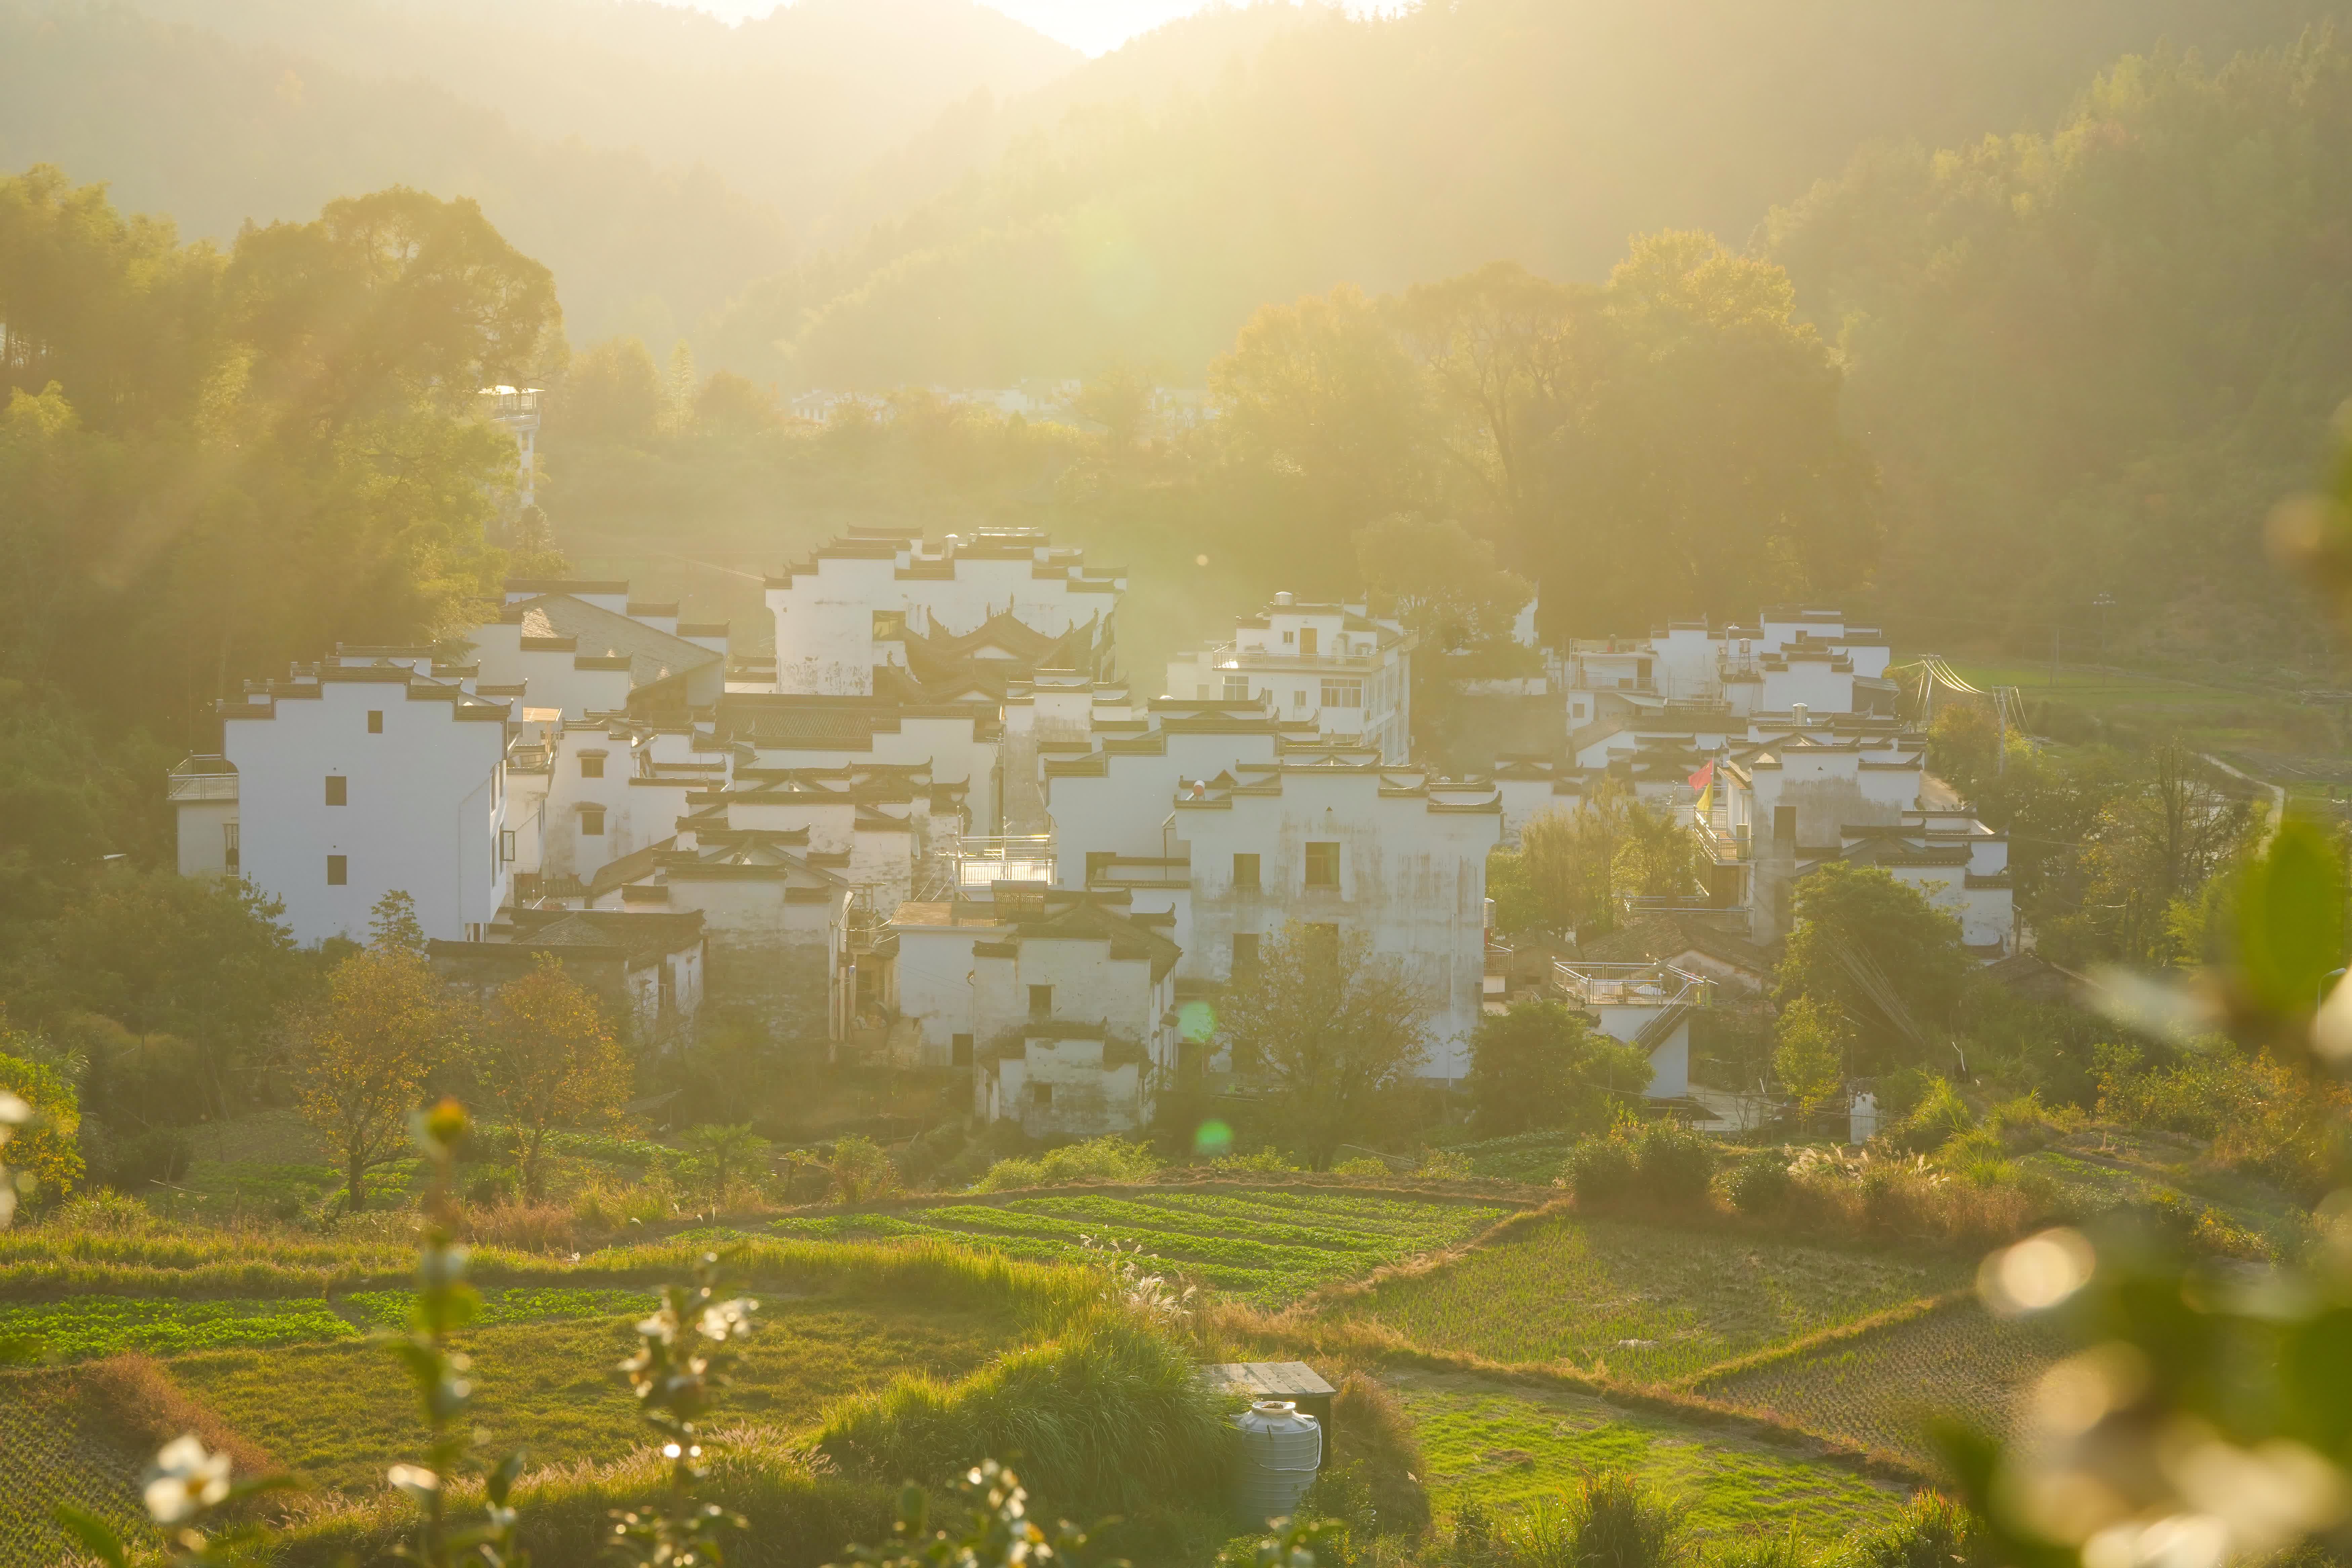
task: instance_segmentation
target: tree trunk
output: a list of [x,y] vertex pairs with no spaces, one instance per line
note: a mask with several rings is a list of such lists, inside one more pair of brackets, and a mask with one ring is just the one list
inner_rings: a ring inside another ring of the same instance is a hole
[[541,1196],[541,1156],[545,1130],[538,1128],[524,1136],[521,1176],[524,1197],[536,1203]]
[[354,1151],[347,1155],[347,1189],[350,1213],[359,1213],[363,1207],[364,1201],[363,1185],[365,1164],[363,1159]]

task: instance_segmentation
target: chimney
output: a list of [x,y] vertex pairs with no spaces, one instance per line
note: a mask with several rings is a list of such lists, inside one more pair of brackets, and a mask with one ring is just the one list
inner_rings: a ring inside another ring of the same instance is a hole
[[1809,724],[1810,707],[1808,703],[1796,702],[1791,704],[1792,721],[1798,727],[1802,728]]

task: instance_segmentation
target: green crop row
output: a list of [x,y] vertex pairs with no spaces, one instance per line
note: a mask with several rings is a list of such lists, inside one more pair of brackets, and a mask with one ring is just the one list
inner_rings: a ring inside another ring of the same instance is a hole
[[[0,1338],[27,1337],[42,1360],[86,1361],[131,1349],[168,1356],[211,1350],[329,1342],[354,1338],[369,1328],[404,1328],[413,1309],[414,1293],[401,1289],[355,1292],[339,1300],[350,1318],[319,1298],[195,1299],[83,1295],[62,1300],[0,1305]],[[631,1315],[648,1311],[654,1298],[646,1290],[557,1287],[512,1287],[484,1289],[477,1325]]]
[[232,1347],[277,1345],[355,1337],[359,1331],[320,1300],[290,1299],[189,1300],[160,1298],[80,1296],[69,1300],[0,1306],[0,1337],[26,1336],[45,1359],[86,1360],[132,1349],[167,1355]]

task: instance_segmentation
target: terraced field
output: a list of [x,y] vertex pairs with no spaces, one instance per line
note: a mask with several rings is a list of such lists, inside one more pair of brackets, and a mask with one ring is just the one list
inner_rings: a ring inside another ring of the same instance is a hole
[[[378,1489],[386,1463],[415,1456],[423,1438],[414,1390],[388,1352],[372,1343],[344,1342],[272,1350],[225,1350],[173,1358],[165,1364],[175,1381],[238,1431],[319,1486],[357,1493]],[[834,1398],[884,1385],[902,1374],[961,1377],[1019,1340],[1017,1326],[1007,1313],[897,1306],[869,1298],[762,1298],[760,1328],[748,1341],[725,1402],[730,1422],[783,1428],[805,1425]],[[477,1394],[471,1415],[487,1435],[477,1454],[493,1462],[515,1447],[526,1448],[535,1462],[616,1459],[648,1441],[633,1398],[613,1372],[631,1344],[630,1314],[470,1328],[457,1342],[473,1359]]]
[[1964,1302],[1839,1343],[1699,1383],[1697,1391],[1727,1403],[1779,1415],[1796,1424],[1934,1466],[1937,1459],[1921,1417],[1929,1407],[1997,1431],[2009,1426],[2020,1393],[2064,1352],[2057,1331],[2044,1323],[2002,1321],[1972,1301]]
[[1780,1534],[1792,1526],[1823,1542],[1889,1522],[1902,1506],[1904,1493],[1796,1452],[1727,1436],[1723,1432],[1685,1426],[1664,1417],[1629,1412],[1580,1394],[1496,1385],[1468,1377],[1402,1373],[1391,1376],[1423,1447],[1433,1500],[1443,1513],[1472,1500],[1495,1511],[1561,1496],[1580,1477],[1604,1468],[1628,1468],[1685,1504],[1695,1531],[1715,1538]]
[[792,1218],[774,1222],[778,1234],[815,1238],[866,1237],[942,1238],[1038,1261],[1064,1260],[1078,1252],[1085,1238],[1135,1244],[1182,1273],[1253,1304],[1277,1308],[1328,1283],[1362,1277],[1379,1267],[1468,1241],[1511,1211],[1501,1205],[1442,1204],[1321,1191],[1247,1190],[1232,1194],[1170,1192],[1126,1198],[1085,1194],[956,1204],[883,1215]]
[[[405,1289],[358,1292],[331,1302],[317,1299],[271,1298],[199,1299],[81,1295],[64,1300],[0,1305],[0,1339],[22,1335],[35,1342],[40,1360],[79,1362],[132,1349],[167,1356],[210,1350],[325,1342],[359,1338],[368,1329],[406,1325],[415,1298]],[[647,1291],[558,1288],[495,1288],[484,1290],[477,1325],[613,1317],[644,1310],[652,1300]]]
[[1964,1284],[1973,1272],[1965,1260],[1835,1251],[1756,1237],[1680,1230],[1561,1215],[1512,1232],[1429,1273],[1391,1279],[1334,1308],[1339,1317],[1377,1321],[1429,1348],[1465,1352],[1507,1363],[1569,1363],[1582,1370],[1647,1383],[1683,1381],[1730,1359]]
[[75,1398],[64,1373],[0,1373],[0,1563],[52,1563],[64,1559],[69,1544],[53,1522],[53,1510],[68,1503],[107,1521],[130,1541],[150,1548],[162,1544],[147,1521],[135,1484],[146,1455],[135,1453],[103,1428],[88,1402]]

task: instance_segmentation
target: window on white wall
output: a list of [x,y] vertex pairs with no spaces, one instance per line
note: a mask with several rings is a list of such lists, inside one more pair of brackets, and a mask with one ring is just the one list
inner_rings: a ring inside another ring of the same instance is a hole
[[605,832],[605,811],[601,807],[584,807],[580,814],[580,833],[588,837],[603,837]]
[[1327,708],[1360,709],[1363,704],[1363,684],[1360,680],[1348,679],[1326,679],[1321,682],[1320,705]]
[[605,755],[601,752],[582,754],[580,761],[580,776],[586,778],[602,778],[604,774]]
[[331,855],[326,858],[326,881],[329,886],[348,886],[348,860],[345,855]]
[[1223,700],[1229,702],[1245,702],[1249,700],[1249,684],[1246,677],[1228,676],[1223,679]]

